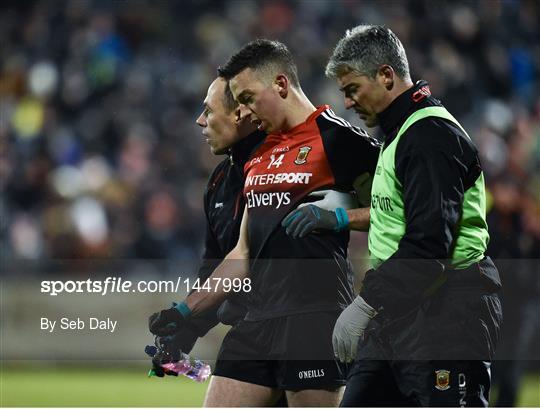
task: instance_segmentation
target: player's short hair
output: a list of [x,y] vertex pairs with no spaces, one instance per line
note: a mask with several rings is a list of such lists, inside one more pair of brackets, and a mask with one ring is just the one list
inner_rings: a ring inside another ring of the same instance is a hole
[[327,64],[325,72],[326,76],[332,78],[336,78],[349,72],[354,71],[374,79],[379,67],[385,64],[391,66],[401,79],[410,79],[409,66],[404,47],[399,39],[389,28],[379,25],[360,25],[348,30],[345,35],[337,44]]
[[228,80],[230,80],[244,70],[250,68],[261,73],[265,77],[272,79],[278,74],[283,73],[287,76],[292,86],[296,88],[300,88],[296,65],[288,48],[281,42],[265,39],[258,39],[248,43],[239,51],[233,55],[223,67],[218,68],[219,75]]

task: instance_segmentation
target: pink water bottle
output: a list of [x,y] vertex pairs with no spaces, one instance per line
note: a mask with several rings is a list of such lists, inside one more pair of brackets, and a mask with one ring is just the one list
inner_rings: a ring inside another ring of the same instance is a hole
[[[159,362],[159,365],[165,374],[176,376],[181,375],[185,376],[198,382],[203,382],[207,380],[211,373],[211,369],[209,365],[200,360],[195,360],[192,362],[189,356],[181,352],[174,357],[168,352],[156,346],[151,345],[147,345],[145,351],[151,358],[152,356],[154,362]],[[156,371],[153,367],[148,374],[149,377],[156,375]],[[162,374],[158,376],[163,376],[163,372]]]

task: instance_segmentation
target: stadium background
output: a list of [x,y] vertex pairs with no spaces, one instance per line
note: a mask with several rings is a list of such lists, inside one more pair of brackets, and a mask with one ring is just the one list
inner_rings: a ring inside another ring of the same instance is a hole
[[[330,103],[336,112],[358,123],[345,109],[335,83],[324,78],[325,61],[345,29],[363,22],[388,25],[402,40],[407,50],[413,78],[429,80],[433,92],[467,128],[480,150],[490,194],[491,255],[508,263],[503,277],[508,288],[507,304],[526,305],[518,314],[529,314],[525,331],[534,332],[532,345],[538,348],[538,322],[540,315],[540,272],[536,267],[540,252],[540,2],[533,0],[444,1],[440,0],[386,1],[337,0],[331,1],[133,1],[3,1],[0,10],[1,65],[0,94],[0,260],[2,264],[0,406],[198,406],[206,387],[184,379],[146,380],[142,348],[148,340],[142,319],[127,321],[133,329],[122,342],[90,339],[81,345],[68,338],[55,343],[35,331],[36,318],[50,307],[45,300],[37,312],[29,301],[38,296],[35,282],[49,276],[87,279],[88,265],[98,260],[121,266],[126,277],[167,278],[180,270],[195,273],[203,236],[202,194],[209,173],[220,159],[211,156],[195,122],[208,86],[215,75],[215,69],[245,42],[260,36],[284,41],[295,55],[304,90],[315,104]],[[518,404],[540,407],[538,363],[530,361]],[[171,295],[137,298],[137,318],[171,301]],[[128,318],[133,303],[105,297],[98,300],[101,311],[114,310]],[[217,328],[193,353],[211,357],[225,328]],[[359,261],[364,255],[365,234],[353,235],[351,253]],[[65,310],[77,305],[96,309],[96,298],[67,300]],[[136,344],[140,355],[124,354],[126,343]],[[514,268],[517,261],[528,260],[522,268]]]

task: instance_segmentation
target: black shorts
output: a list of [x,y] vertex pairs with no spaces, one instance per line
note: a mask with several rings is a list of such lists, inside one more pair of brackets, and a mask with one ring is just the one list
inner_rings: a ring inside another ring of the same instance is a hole
[[345,407],[487,407],[489,402],[490,382],[490,363],[485,361],[397,361],[375,360],[357,360],[350,372],[344,396],[340,406]]
[[233,327],[226,336],[221,347],[216,364],[214,375],[269,387],[287,390],[318,389],[334,389],[345,384],[346,368],[334,360],[331,337],[334,325],[340,311],[301,314],[260,321],[242,321]]

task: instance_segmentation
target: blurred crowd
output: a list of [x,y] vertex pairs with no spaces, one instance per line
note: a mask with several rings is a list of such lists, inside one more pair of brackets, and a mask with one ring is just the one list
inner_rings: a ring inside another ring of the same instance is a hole
[[207,177],[219,159],[212,157],[195,123],[208,87],[219,65],[246,42],[259,36],[284,41],[296,57],[304,90],[316,104],[330,103],[337,112],[359,125],[358,119],[345,110],[336,84],[324,77],[324,67],[331,50],[346,29],[363,22],[388,25],[400,37],[408,53],[413,79],[428,79],[433,92],[465,126],[480,149],[490,193],[490,225],[493,256],[504,258],[540,258],[540,3],[536,0],[412,1],[318,0],[294,1],[209,0],[155,1],[148,0],[102,1],[80,0],[3,1],[0,7],[0,56],[0,259],[143,258],[196,261],[200,253],[204,229],[202,198]]

